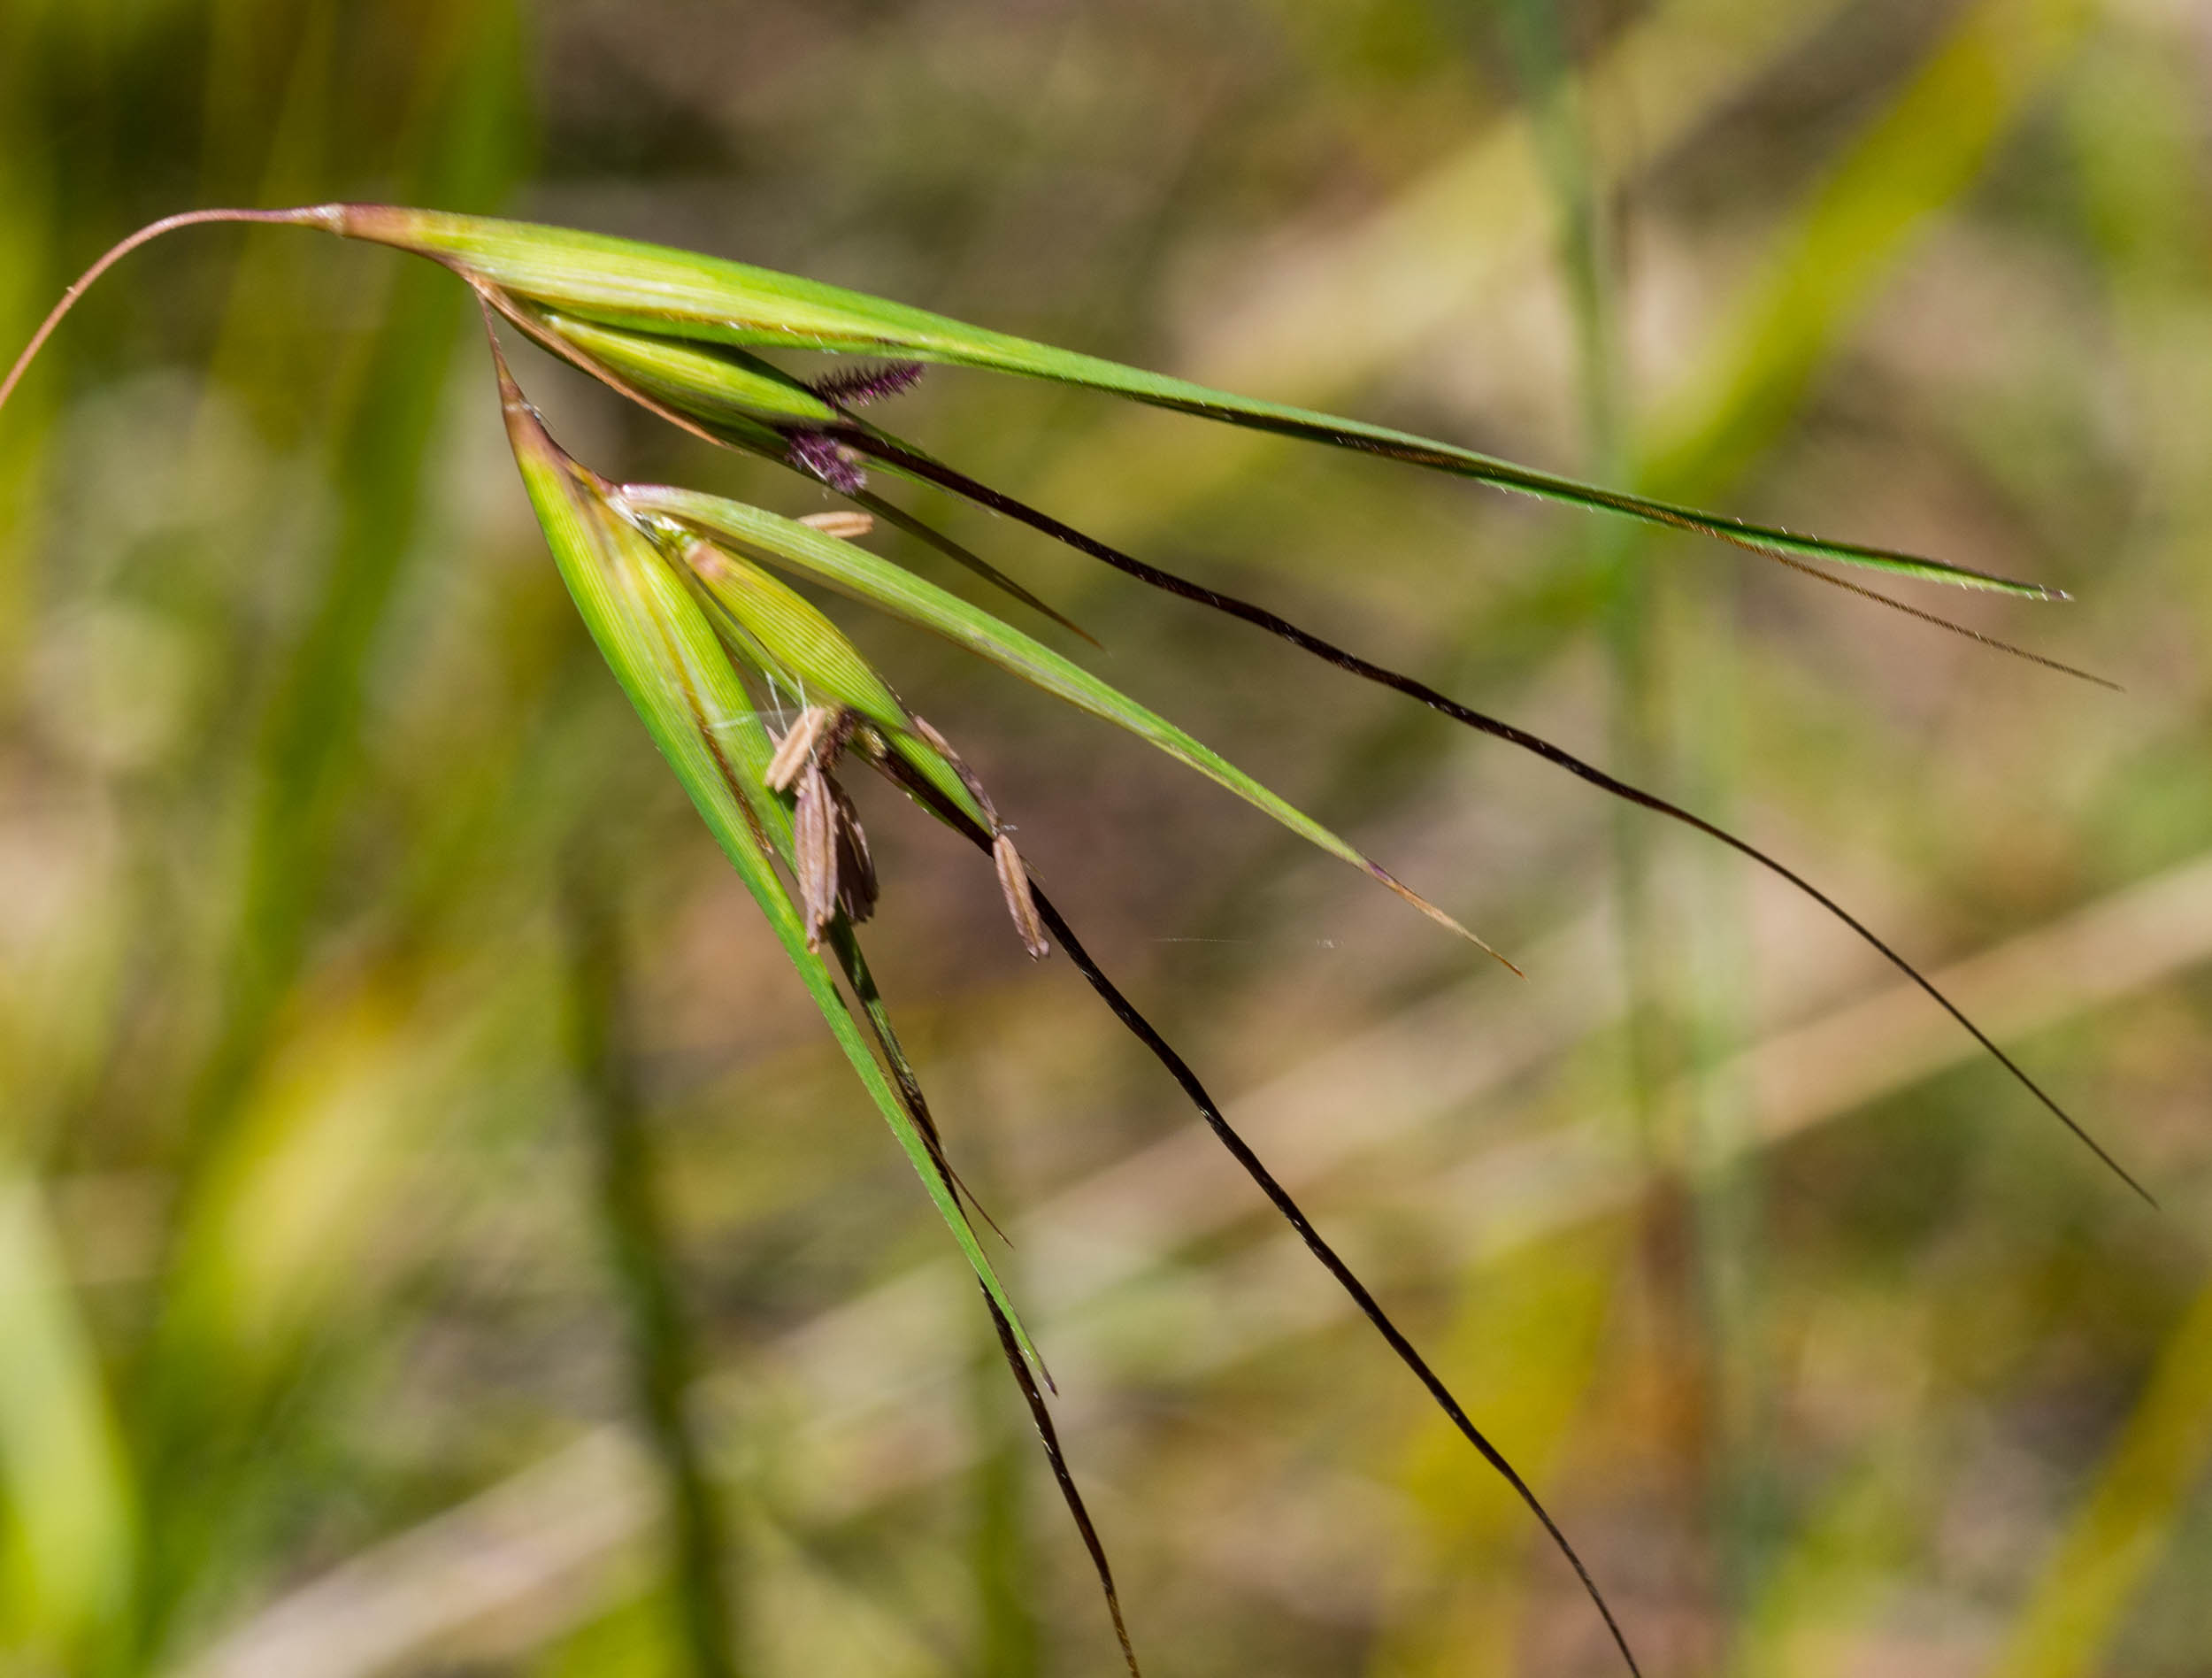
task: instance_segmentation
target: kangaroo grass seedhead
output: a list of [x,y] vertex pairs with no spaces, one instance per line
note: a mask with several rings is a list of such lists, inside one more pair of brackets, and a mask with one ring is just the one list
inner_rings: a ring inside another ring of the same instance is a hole
[[[1356,450],[1579,507],[1711,535],[2071,675],[2077,672],[1820,570],[1832,563],[2038,599],[2058,591],[1887,549],[1824,540],[1569,480],[1406,432],[1218,390],[993,331],[834,286],[664,247],[532,224],[382,205],[328,204],[288,211],[198,211],[151,224],[110,250],[65,294],[0,384],[1,405],[83,290],[127,253],[174,228],[222,221],[306,226],[413,252],[454,271],[482,302],[511,449],[549,548],[600,652],[763,915],[976,1276],[1068,1507],[1089,1552],[1132,1674],[1137,1669],[1102,1544],[1074,1486],[1038,1383],[1050,1379],[977,1237],[962,1184],[857,942],[880,891],[866,835],[835,771],[856,757],[986,853],[1014,927],[1033,958],[1057,941],[1117,1017],[1170,1073],[1222,1142],[1479,1452],[1509,1482],[1574,1566],[1632,1674],[1636,1661],[1602,1595],[1549,1513],[1220,1112],[1189,1067],[1099,969],[1041,889],[979,777],[788,576],[827,587],[938,635],[1195,770],[1486,951],[1488,946],[1330,829],[1143,704],[997,616],[856,545],[880,519],[1079,635],[1082,631],[980,557],[884,497],[867,474],[933,485],[1011,518],[1145,582],[1241,620],[1734,849],[1818,903],[1910,977],[2139,1193],[2135,1181],[1915,966],[1809,881],[1751,843],[1550,743],[1238,598],[1148,565],[944,464],[856,412],[905,393],[932,362],[1070,384],[1212,420]],[[612,485],[565,453],[523,396],[497,344],[496,320],[692,435],[784,465],[853,500],[856,510],[794,518],[669,485]],[[875,358],[803,381],[754,352],[789,348]]]
[[[849,882],[844,894],[806,890],[822,866],[810,852],[811,875],[800,873],[795,800],[769,788],[765,775],[776,750],[735,662],[702,607],[688,573],[620,501],[611,486],[561,450],[527,404],[501,358],[497,366],[510,440],[527,491],[562,575],[606,662],[780,943],[855,1073],[913,1165],[972,1268],[1007,1318],[1026,1357],[1035,1358],[1034,1345],[978,1241],[935,1146],[872,1055],[820,952],[825,923],[849,921],[872,877],[864,850],[845,830],[850,808],[826,798],[827,855]],[[776,869],[779,861],[797,878],[799,897]],[[774,679],[764,667],[748,673],[757,685]]]

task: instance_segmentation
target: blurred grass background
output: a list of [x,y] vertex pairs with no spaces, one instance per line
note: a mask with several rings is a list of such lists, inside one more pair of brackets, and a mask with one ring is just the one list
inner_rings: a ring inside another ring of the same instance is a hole
[[[924,503],[1100,635],[1103,671],[1345,831],[1531,969],[1519,985],[1211,789],[922,639],[837,610],[986,778],[1056,896],[1562,1515],[1658,1674],[2212,1674],[2212,1311],[2204,1230],[2212,1198],[2212,11],[2190,0],[1134,0],[1071,9],[1019,0],[6,0],[0,6],[0,341],[12,351],[71,274],[134,225],[190,205],[378,197],[524,214],[733,255],[1271,396],[1325,404],[1762,518],[2061,583],[2070,607],[1915,598],[2127,682],[2116,697],[1984,651],[1714,545],[1647,537],[1376,464],[960,374],[933,373],[891,421],[963,466],[1147,556],[1251,596],[1747,829],[1923,958],[2166,1199],[2150,1215],[1858,944],[1766,881],[1536,764],[987,520]],[[1043,1674],[1110,1668],[1105,1616],[942,1233],[574,621],[512,475],[464,294],[439,273],[296,232],[208,229],[154,246],[92,294],[0,426],[0,1674]],[[863,790],[887,895],[871,945],[964,1171],[1017,1239],[1010,1266],[1060,1378],[1064,1428],[1154,1673],[1563,1674],[1615,1669],[1574,1582],[1066,969],[1030,967],[964,845]],[[680,477],[802,513],[830,504],[792,476],[710,453],[534,360],[523,372],[568,443],[603,471]]]

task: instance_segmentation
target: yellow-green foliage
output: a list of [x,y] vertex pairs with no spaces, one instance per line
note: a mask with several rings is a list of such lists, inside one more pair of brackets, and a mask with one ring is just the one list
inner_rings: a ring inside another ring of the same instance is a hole
[[[523,382],[595,477],[525,424],[517,494],[467,284],[426,262],[291,228],[195,230],[135,255],[81,304],[0,412],[0,1673],[971,1674],[1102,1670],[1108,1635],[975,1296],[979,1265],[1033,1332],[1148,1670],[1389,1677],[1606,1671],[1602,1629],[1519,1505],[1422,1400],[1067,968],[1023,958],[987,861],[860,769],[878,748],[972,823],[1010,826],[1025,860],[1561,1518],[1655,1673],[1970,1672],[2194,1678],[2209,1647],[2206,1293],[2212,774],[2201,650],[2212,638],[2212,187],[2200,143],[2206,48],[2190,6],[2037,1],[1656,0],[1652,4],[697,8],[31,0],[0,7],[0,349],[12,356],[84,262],[147,217],[199,204],[427,204],[320,219],[478,268]],[[1716,817],[1837,885],[2137,1168],[2167,1209],[2147,1212],[2063,1143],[1932,1005],[1726,858],[1262,637],[1119,581],[865,454],[874,437],[949,462],[1131,552],[1252,598]],[[841,920],[810,949],[773,733],[821,697],[862,714],[841,762],[883,882],[866,960]],[[1693,527],[1792,557],[1886,564],[1901,597],[2125,681],[2097,693],[1664,527],[1688,501]],[[1521,984],[1313,856],[1387,861],[1521,961]],[[839,502],[783,466],[810,428],[845,437],[877,527],[856,542],[796,522]],[[822,349],[932,366],[898,402],[840,406]],[[940,1178],[908,1081],[1014,1257]],[[1458,476],[1659,519],[1655,526],[1470,493]],[[1917,588],[2032,575],[2072,607]],[[977,581],[1067,611],[1102,647],[1013,613]],[[626,1184],[598,1182],[611,1114],[634,1128]],[[701,540],[740,582],[723,605],[685,554]]]

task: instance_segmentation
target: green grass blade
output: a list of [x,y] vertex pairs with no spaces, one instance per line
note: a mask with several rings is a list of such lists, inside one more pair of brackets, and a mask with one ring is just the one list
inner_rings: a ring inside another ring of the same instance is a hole
[[865,489],[848,497],[857,506],[960,565],[1094,647],[1103,645],[1082,627],[1002,573],[973,551],[917,516]]
[[2212,1286],[2200,1289],[2158,1352],[2142,1390],[2010,1628],[1999,1657],[1984,1669],[1993,1678],[2091,1678],[2100,1671],[2126,1671],[2131,1663],[2112,1647],[2125,1627],[2129,1609],[2187,1527],[2191,1503],[2212,1462]]
[[980,1283],[1010,1320],[1025,1353],[1036,1353],[956,1196],[937,1171],[932,1149],[870,1052],[824,960],[807,948],[805,926],[773,865],[764,786],[752,797],[766,759],[747,694],[686,586],[643,535],[614,514],[602,484],[557,449],[502,366],[502,395],[517,462],[549,546],[593,639],[718,843],[763,912],[844,1054],[910,1162]]
[[793,590],[749,563],[721,554],[708,573],[710,596],[749,647],[750,656],[797,704],[845,706],[887,730],[905,731],[912,727],[907,712],[865,658],[826,617]]
[[565,343],[703,420],[818,427],[843,423],[846,412],[793,376],[735,346],[702,343],[682,337],[617,327],[551,309],[527,309],[551,337]]
[[740,1678],[732,1635],[738,1628],[729,1584],[727,1520],[696,1418],[685,1398],[701,1362],[682,1294],[670,1218],[659,1189],[660,1161],[637,1071],[630,966],[600,858],[587,848],[572,856],[564,906],[569,949],[567,1032],[580,1111],[594,1163],[592,1204],[627,1335],[632,1403],[654,1451],[671,1531],[669,1585],[691,1678]]
[[710,601],[726,632],[741,643],[749,663],[768,673],[803,704],[838,706],[857,713],[883,732],[889,745],[923,771],[938,789],[975,819],[992,825],[953,764],[915,729],[911,715],[851,642],[820,612],[795,591],[753,565],[695,539],[681,549],[687,567]]
[[1366,452],[1483,481],[1501,489],[1711,536],[1758,552],[1866,566],[1924,580],[2041,597],[2053,590],[1893,550],[1824,540],[1579,481],[1417,435],[1300,407],[1259,400],[972,325],[826,283],[670,248],[534,224],[375,205],[328,205],[318,214],[335,232],[428,255],[512,295],[605,325],[728,345],[888,355],[961,366],[1079,386],[1214,420]]
[[[493,301],[539,344],[707,440],[755,454],[810,476],[791,456],[792,433],[777,426],[807,430],[854,424],[850,415],[830,405],[811,389],[741,350],[604,326],[497,297]],[[1094,645],[1099,644],[1087,632],[971,550],[880,496],[864,489],[843,491],[852,503],[918,539]],[[903,477],[911,476],[894,466],[886,469]]]
[[770,563],[794,570],[949,639],[1076,707],[1124,728],[1236,794],[1317,847],[1359,868],[1449,928],[1489,951],[1489,946],[1406,887],[1344,840],[1171,723],[1058,653],[982,610],[857,546],[772,512],[711,495],[670,487],[633,485],[615,493],[637,513],[710,534]]
[[9,1352],[0,1373],[0,1481],[11,1512],[11,1552],[0,1566],[0,1585],[7,1589],[9,1637],[27,1662],[46,1656],[62,1671],[64,1651],[86,1650],[128,1596],[142,1514],[140,1491],[92,1335],[73,1290],[46,1197],[10,1159],[0,1174],[0,1331]]

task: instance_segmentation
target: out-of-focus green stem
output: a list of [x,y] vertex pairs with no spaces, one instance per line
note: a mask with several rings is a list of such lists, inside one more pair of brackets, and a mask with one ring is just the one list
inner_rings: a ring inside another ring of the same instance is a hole
[[[1504,35],[1531,111],[1532,127],[1556,211],[1558,267],[1567,287],[1576,338],[1578,385],[1588,470],[1601,481],[1623,482],[1630,466],[1613,277],[1615,264],[1585,90],[1578,81],[1559,8],[1546,0],[1505,0],[1501,11]],[[1661,755],[1652,576],[1635,531],[1609,520],[1588,527],[1589,564],[1605,581],[1605,629],[1613,679],[1610,729],[1616,771],[1636,784],[1651,784]],[[1614,825],[1613,859],[1629,995],[1631,1101],[1647,1137],[1656,1123],[1650,1104],[1674,1068],[1658,1028],[1663,988],[1653,961],[1663,943],[1650,920],[1650,827],[1639,812],[1618,806]]]
[[970,1415],[978,1438],[976,1466],[971,1476],[971,1552],[976,1590],[979,1644],[974,1669],[980,1678],[1033,1678],[1043,1669],[1043,1646],[1035,1604],[1039,1586],[1025,1518],[1025,1456],[1023,1429],[1009,1412],[1003,1362],[995,1338],[979,1337],[968,1376]]
[[[317,915],[330,884],[341,819],[358,774],[373,650],[388,625],[414,541],[463,304],[427,274],[397,276],[361,379],[334,420],[329,470],[335,525],[319,589],[259,719],[236,893],[216,1020],[180,1104],[181,1156],[173,1233],[186,1229],[254,1081],[280,1033],[283,1006],[308,961]],[[210,1372],[228,1369],[233,1350],[209,1337],[183,1305],[193,1290],[173,1250],[166,1258],[151,1343],[130,1385],[149,1486],[145,1555],[128,1670],[159,1659],[180,1614],[220,1550],[236,1507],[226,1493],[255,1454],[264,1409],[278,1389],[219,1381]],[[419,65],[410,109],[379,162],[426,196],[495,204],[515,173],[520,92],[512,0],[478,0],[455,12],[445,50]],[[335,51],[335,42],[309,29],[301,50]],[[293,79],[311,89],[322,71],[303,64]]]
[[[36,130],[36,89],[42,65],[35,27],[17,8],[0,8],[0,331],[12,344],[25,337],[39,318],[42,295],[49,289],[58,230],[51,165],[31,141]],[[11,419],[7,447],[0,452],[0,666],[12,678],[20,643],[29,577],[29,543],[25,518],[46,434],[43,413],[18,412]],[[28,399],[44,404],[52,398],[37,396]]]
[[[1681,1186],[1654,1203],[1646,1249],[1656,1335],[1699,1364],[1704,1413],[1678,1446],[1694,1467],[1702,1459],[1721,1581],[1718,1624],[1734,1624],[1754,1562],[1745,1475],[1756,1473],[1757,1448],[1744,1418],[1759,1408],[1742,1243],[1752,1233],[1740,1163],[1719,1174],[1701,1168],[1736,1109],[1715,1075],[1728,1046],[1744,952],[1730,884],[1709,867],[1696,870],[1696,910],[1680,925],[1659,890],[1668,843],[1637,810],[1616,806],[1611,851],[1624,985],[1629,1112],[1660,1180]],[[1701,600],[1694,623],[1676,574],[1652,564],[1647,536],[1617,522],[1592,529],[1589,562],[1605,582],[1604,632],[1611,673],[1610,743],[1617,771],[1638,785],[1665,787],[1691,773],[1698,783],[1691,804],[1724,821],[1735,736],[1725,726],[1732,688],[1732,595]],[[1627,482],[1632,472],[1609,213],[1599,194],[1590,96],[1578,75],[1561,9],[1545,0],[1509,0],[1506,30],[1559,215],[1559,263],[1571,301],[1588,472],[1602,482]],[[1710,1651],[1680,1649],[1676,1657],[1700,1665]]]
[[618,929],[590,861],[573,866],[565,895],[571,951],[570,1044],[594,1161],[596,1207],[627,1322],[634,1397],[661,1469],[669,1512],[672,1584],[691,1670],[699,1678],[734,1678],[733,1622],[726,1582],[725,1526],[685,1402],[695,1367],[665,1221],[654,1190],[654,1152],[636,1081],[624,996],[624,962]]

